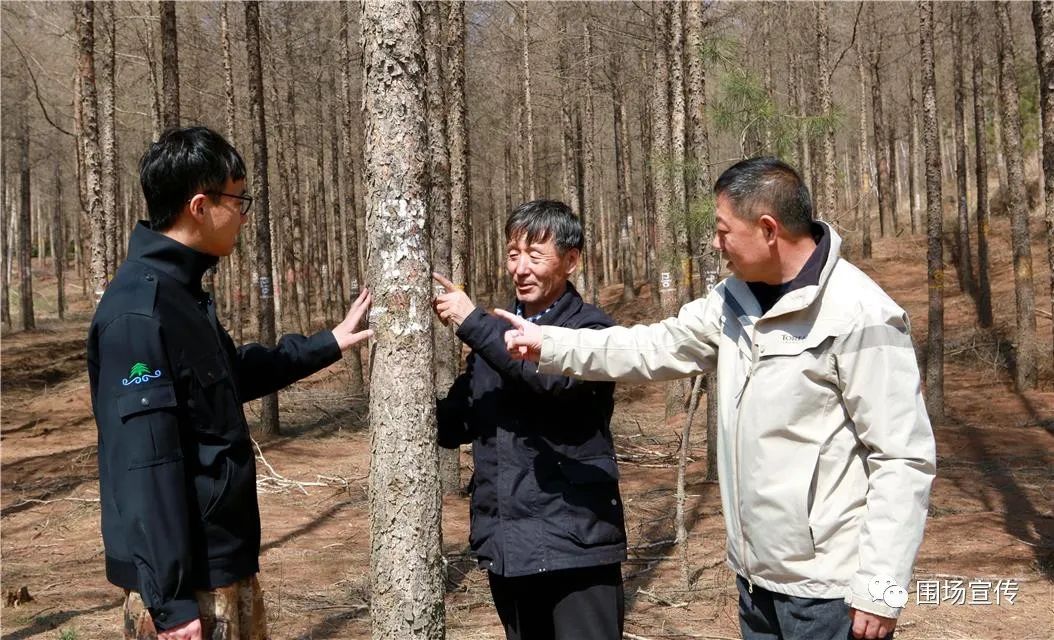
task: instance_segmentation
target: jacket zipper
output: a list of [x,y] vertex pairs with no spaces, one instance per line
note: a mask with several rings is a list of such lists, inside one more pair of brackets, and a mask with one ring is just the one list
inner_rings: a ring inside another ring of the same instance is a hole
[[735,437],[734,458],[735,467],[734,478],[736,490],[736,504],[739,523],[739,539],[742,562],[748,585],[748,593],[753,594],[753,586],[746,549],[745,531],[741,498],[740,483],[740,444],[741,436],[740,421],[742,412],[738,410],[738,405],[742,403],[744,396],[754,374],[757,363],[758,349],[756,341],[756,324],[755,322],[751,334],[751,364],[739,396],[739,400],[737,404]]

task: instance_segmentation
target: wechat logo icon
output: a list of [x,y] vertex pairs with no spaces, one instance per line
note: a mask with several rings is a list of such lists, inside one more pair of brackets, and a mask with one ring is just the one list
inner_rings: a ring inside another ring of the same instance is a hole
[[908,599],[908,595],[906,590],[898,585],[894,578],[884,575],[874,576],[870,581],[867,589],[873,602],[881,601],[888,606],[894,608],[900,608],[904,607]]

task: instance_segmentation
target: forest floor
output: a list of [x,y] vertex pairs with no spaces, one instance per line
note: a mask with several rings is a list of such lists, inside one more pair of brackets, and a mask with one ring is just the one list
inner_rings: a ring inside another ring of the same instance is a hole
[[[996,240],[992,249],[996,329],[976,329],[972,301],[951,282],[946,297],[946,419],[935,424],[939,465],[925,538],[916,566],[916,579],[942,587],[940,604],[917,604],[917,583],[911,584],[909,605],[899,621],[898,639],[1002,639],[1049,638],[1054,624],[1054,389],[1045,247],[1037,232],[1033,249],[1041,355],[1041,382],[1038,390],[1018,394],[1011,385],[1005,360],[1015,321],[1009,243]],[[33,601],[1,609],[2,640],[41,638],[111,639],[119,637],[121,591],[105,582],[100,538],[95,429],[90,410],[84,348],[89,309],[81,301],[64,323],[45,319],[36,332],[8,332],[2,342],[2,405],[0,526],[2,530],[2,588],[5,595],[26,586]],[[369,566],[367,479],[369,447],[364,400],[345,393],[346,372],[340,364],[281,393],[283,436],[262,443],[262,453],[275,473],[293,481],[316,482],[319,474],[340,480],[302,488],[270,480],[259,487],[263,523],[262,580],[274,639],[369,638],[367,597]],[[621,385],[612,428],[621,460],[622,492],[627,509],[630,557],[626,564],[627,632],[643,638],[738,638],[734,577],[724,564],[724,536],[717,485],[702,482],[706,443],[698,436],[690,450],[688,513],[691,587],[682,584],[678,549],[672,546],[676,461],[684,415],[665,424],[660,386]],[[468,498],[452,495],[444,500],[443,536],[449,560],[447,609],[449,639],[503,638],[484,577],[467,556]],[[874,259],[858,263],[910,312],[916,345],[925,345],[927,303],[924,236],[876,241]],[[608,311],[622,324],[656,318],[645,292],[635,303],[614,303],[621,287],[605,290]],[[1011,604],[990,585],[1012,580],[1018,593]],[[43,317],[50,303],[45,264],[40,265]],[[992,238],[1008,238],[1006,219],[994,222]],[[965,603],[956,603],[956,581],[962,581]],[[692,433],[705,434],[703,411]],[[462,457],[464,479],[470,474],[471,457]],[[251,424],[257,419],[252,404],[247,412]],[[986,592],[992,604],[977,601]]]

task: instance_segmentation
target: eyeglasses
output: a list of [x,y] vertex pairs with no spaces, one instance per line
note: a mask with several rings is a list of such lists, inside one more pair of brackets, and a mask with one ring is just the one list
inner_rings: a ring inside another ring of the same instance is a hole
[[252,205],[254,200],[252,196],[238,194],[234,194],[218,191],[205,191],[206,194],[217,196],[225,196],[235,198],[242,201],[241,208],[241,215],[247,215]]

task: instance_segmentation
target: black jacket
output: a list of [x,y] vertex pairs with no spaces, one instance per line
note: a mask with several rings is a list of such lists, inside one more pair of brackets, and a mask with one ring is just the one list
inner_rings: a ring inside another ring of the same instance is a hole
[[[457,378],[446,398],[438,403],[439,444],[448,448],[472,441],[475,469],[471,485],[471,548],[482,566],[496,574],[511,577],[536,574],[547,571],[615,563],[626,559],[626,543],[623,508],[618,486],[618,471],[609,425],[613,409],[614,383],[581,381],[561,376],[538,374],[536,364],[512,359],[507,353],[503,333],[511,327],[507,322],[478,308],[459,327],[457,336],[472,349],[465,373]],[[567,291],[537,323],[574,328],[606,328],[614,323],[605,313],[584,302],[570,283]]]
[[225,585],[258,572],[260,525],[255,483],[255,459],[241,403],[267,395],[340,359],[341,353],[331,332],[324,331],[310,337],[285,335],[274,349],[252,344],[237,348],[217,320],[211,298],[201,288],[201,276],[218,260],[155,232],[141,222],[132,233],[128,254],[102,298],[91,323],[87,346],[91,397],[97,425],[102,526],[107,577],[114,585],[140,592],[158,627],[163,630],[199,617],[193,591]]

